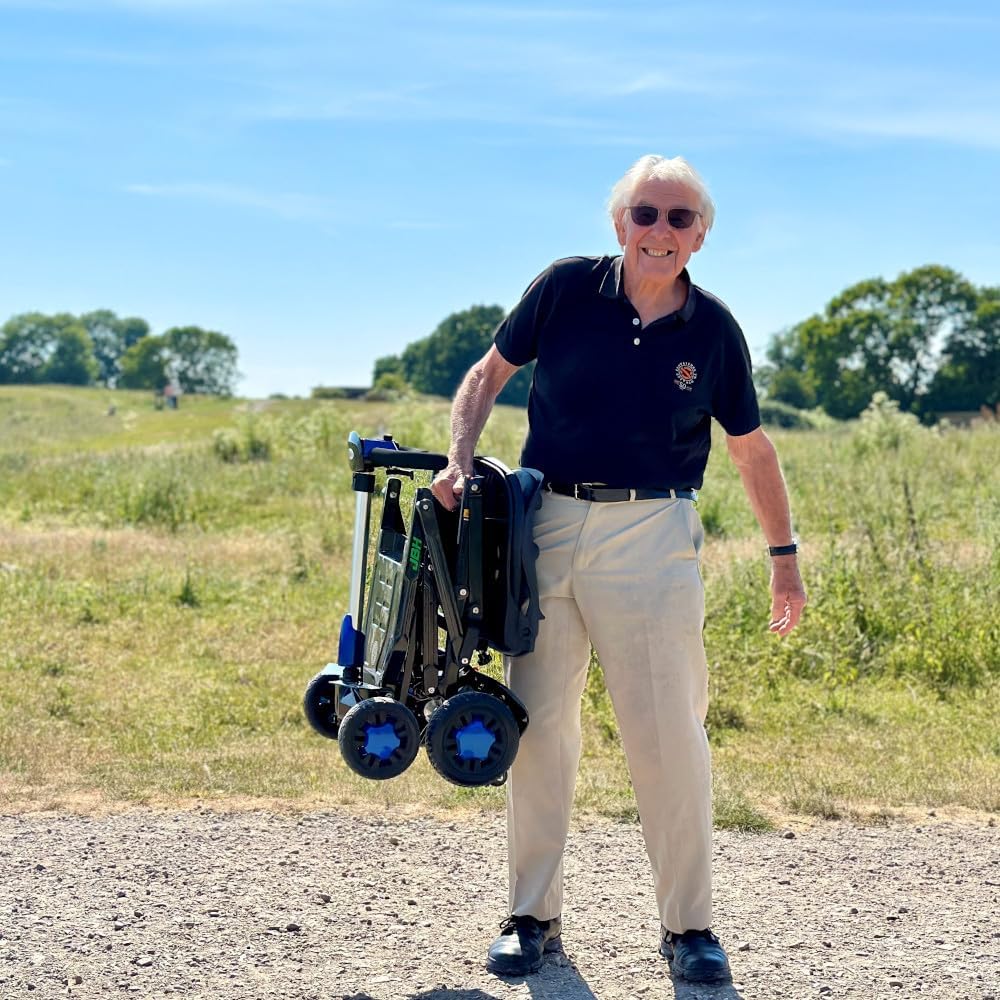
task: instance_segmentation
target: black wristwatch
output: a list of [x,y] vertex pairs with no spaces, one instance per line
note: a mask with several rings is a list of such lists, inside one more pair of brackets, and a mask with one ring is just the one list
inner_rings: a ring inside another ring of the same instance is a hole
[[797,552],[797,541],[793,540],[792,544],[777,546],[768,546],[768,552],[770,557],[778,556],[795,555]]

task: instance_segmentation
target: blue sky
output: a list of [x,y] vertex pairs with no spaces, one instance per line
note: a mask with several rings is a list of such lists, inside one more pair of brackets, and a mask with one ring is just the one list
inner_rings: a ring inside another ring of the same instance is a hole
[[617,251],[603,206],[611,185],[638,156],[648,152],[687,156],[706,178],[718,206],[717,224],[691,266],[692,276],[731,305],[758,359],[773,333],[808,316],[852,282],[936,262],[953,267],[978,284],[1000,284],[1000,8],[990,3],[850,2],[811,8],[801,2],[718,3],[407,2],[371,0],[0,0],[0,320],[27,310],[83,312],[97,307],[147,317],[156,332],[188,322],[223,331],[237,341],[245,395],[304,394],[315,384],[368,384],[373,361],[428,333],[449,313],[479,302],[512,306],[533,276],[556,257]]

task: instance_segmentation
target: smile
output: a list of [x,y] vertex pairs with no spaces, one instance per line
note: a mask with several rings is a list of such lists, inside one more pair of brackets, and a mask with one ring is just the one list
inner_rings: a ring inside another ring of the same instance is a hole
[[642,252],[649,256],[660,258],[667,257],[673,254],[674,250],[658,250],[651,248],[646,248],[642,248]]

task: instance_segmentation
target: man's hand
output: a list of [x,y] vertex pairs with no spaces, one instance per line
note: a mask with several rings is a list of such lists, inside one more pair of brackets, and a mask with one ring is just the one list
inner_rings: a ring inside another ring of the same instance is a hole
[[448,510],[456,510],[464,488],[465,473],[457,462],[450,460],[449,465],[435,476],[430,487],[433,494],[440,504]]
[[769,630],[780,636],[788,634],[798,623],[807,599],[799,572],[795,556],[777,556],[772,559],[771,583],[772,603]]
[[472,473],[474,449],[498,394],[517,369],[502,356],[494,345],[490,347],[486,354],[468,370],[457,392],[451,414],[451,445],[448,452],[449,463],[432,481],[431,490],[438,502],[448,510],[455,510],[464,488],[465,476]]
[[[786,545],[793,539],[787,493],[775,450],[767,436],[760,427],[742,436],[727,436],[727,449],[738,469],[751,506],[766,538],[772,546]],[[772,603],[769,630],[780,636],[786,635],[798,624],[806,598],[795,555],[772,557],[771,587]]]

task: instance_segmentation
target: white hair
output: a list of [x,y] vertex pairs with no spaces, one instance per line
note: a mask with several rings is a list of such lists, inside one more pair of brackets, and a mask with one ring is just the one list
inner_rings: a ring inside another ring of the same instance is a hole
[[715,207],[704,181],[687,161],[679,156],[670,159],[654,154],[647,154],[638,159],[612,188],[607,207],[613,225],[617,223],[620,212],[627,207],[636,188],[647,180],[662,180],[678,182],[691,189],[698,197],[703,220],[707,232],[712,226],[715,216]]

